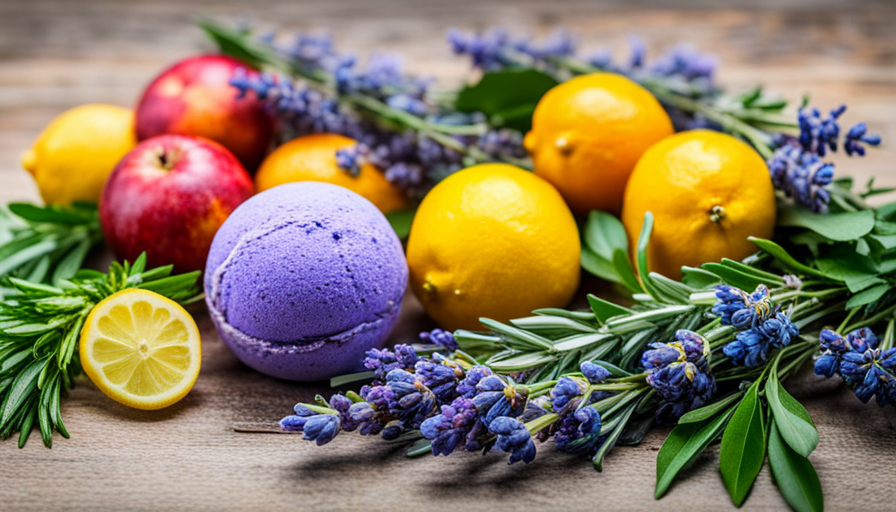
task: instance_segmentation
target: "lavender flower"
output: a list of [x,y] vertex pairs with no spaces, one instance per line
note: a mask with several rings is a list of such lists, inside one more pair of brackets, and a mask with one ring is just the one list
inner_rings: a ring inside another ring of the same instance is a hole
[[363,363],[366,368],[374,372],[378,379],[384,379],[388,373],[396,369],[413,369],[419,359],[415,351],[412,346],[404,344],[399,344],[394,347],[394,352],[387,349],[373,349],[367,352]]
[[713,314],[719,316],[723,325],[731,325],[739,330],[735,340],[725,345],[723,351],[735,365],[752,367],[766,361],[769,349],[786,347],[799,334],[799,330],[792,322],[787,314],[779,311],[772,300],[766,286],[760,284],[751,295],[738,288],[727,285],[716,286],[717,301],[712,310]]
[[641,360],[643,366],[648,372],[647,383],[653,387],[664,402],[657,411],[657,421],[665,424],[674,422],[687,411],[701,406],[712,397],[716,389],[716,384],[707,360],[708,344],[700,335],[691,331],[679,330],[675,335],[676,339],[668,343],[652,343],[649,350],[645,351]]
[[554,436],[555,444],[561,451],[583,455],[589,458],[594,455],[602,440],[600,436],[601,424],[601,418],[599,412],[592,407],[583,407],[569,414],[563,416],[558,423]]
[[324,445],[333,440],[340,430],[341,426],[340,416],[333,414],[317,412],[301,404],[297,404],[294,409],[296,414],[285,417],[280,422],[281,429],[285,431],[302,432],[304,433],[303,439],[315,441],[318,446]]
[[420,428],[423,436],[431,441],[432,455],[449,455],[460,446],[468,451],[476,451],[482,447],[476,437],[482,430],[478,410],[472,400],[460,397],[452,401],[450,405],[442,405],[440,414],[427,419],[422,423]]
[[426,387],[432,391],[441,403],[450,403],[457,395],[456,389],[459,381],[465,377],[465,373],[460,367],[455,364],[445,364],[428,360],[419,360],[415,366],[416,378]]
[[496,418],[501,416],[516,417],[523,413],[528,397],[528,392],[526,388],[518,388],[497,375],[488,375],[481,379],[476,386],[477,393],[471,398],[480,412],[483,423],[488,426]]
[[501,416],[488,423],[488,427],[490,432],[497,435],[497,440],[495,447],[505,452],[510,453],[509,464],[521,461],[528,464],[535,458],[536,452],[536,448],[530,433],[524,424],[516,418]]
[[[776,150],[767,162],[774,186],[796,202],[809,208],[816,213],[827,213],[831,194],[824,188],[832,182],[834,174],[834,165],[821,160],[830,151],[837,151],[841,129],[837,119],[846,111],[846,105],[841,105],[823,118],[818,109],[801,109],[798,113],[798,123],[800,131],[799,137],[780,136],[776,138]],[[850,156],[865,156],[865,148],[862,144],[877,146],[881,141],[880,136],[867,133],[866,123],[859,123],[848,131],[843,142],[846,153]]]
[[878,349],[879,339],[869,328],[860,328],[849,333],[844,337],[830,329],[822,329],[820,336],[820,344],[824,352],[815,361],[815,373],[825,377],[831,377],[835,374],[840,375],[863,403],[867,403],[874,396],[879,405],[896,404],[896,348]]
[[478,365],[470,368],[466,371],[464,379],[459,382],[456,390],[461,397],[468,398],[472,398],[476,395],[479,382],[483,380],[486,377],[493,375],[492,370],[486,366]]
[[437,328],[429,332],[424,332],[420,333],[419,338],[425,343],[430,343],[441,346],[450,352],[453,352],[459,349],[459,345],[451,332],[440,329]]
[[593,385],[599,384],[610,377],[610,372],[604,367],[598,364],[588,361],[581,363],[580,370],[585,378]]

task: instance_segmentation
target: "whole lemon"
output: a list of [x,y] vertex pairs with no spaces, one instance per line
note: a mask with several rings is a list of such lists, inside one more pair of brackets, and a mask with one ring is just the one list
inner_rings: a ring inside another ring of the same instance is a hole
[[412,289],[430,316],[446,329],[481,329],[478,319],[482,317],[503,321],[528,315],[534,309],[545,307],[563,307],[569,302],[577,289],[580,273],[580,241],[574,217],[558,192],[547,182],[531,173],[510,165],[494,163],[478,165],[455,173],[436,185],[423,200],[413,221],[407,245],[407,255]]
[[341,135],[328,133],[302,136],[283,144],[270,154],[262,163],[255,176],[256,191],[261,192],[285,183],[308,181],[326,182],[347,188],[369,200],[384,214],[410,207],[408,199],[399,188],[388,181],[381,171],[369,163],[362,164],[359,172],[355,177],[337,165],[336,150],[352,147],[358,143],[352,139]]
[[677,134],[661,141],[645,152],[635,169],[626,188],[622,219],[633,247],[637,242],[645,213],[653,212],[654,224],[648,251],[648,264],[650,269],[671,278],[680,279],[682,266],[696,266],[726,258],[741,260],[756,251],[755,245],[747,239],[751,236],[770,238],[774,230],[776,215],[775,194],[766,163],[757,152],[745,143],[727,134],[706,130],[695,130]]
[[87,104],[67,110],[51,121],[38,137],[32,148],[23,154],[20,164],[34,177],[45,204],[69,204],[75,201],[97,202],[107,178],[118,163],[136,144],[133,112],[129,109],[107,104]]
[[584,214],[592,210],[601,210],[618,214],[621,208],[626,183],[636,163],[646,149],[674,132],[671,120],[660,104],[647,90],[625,77],[611,73],[595,73],[574,78],[551,89],[540,100],[533,114],[532,129],[525,137],[524,145],[533,158],[535,174],[554,184],[574,212]]

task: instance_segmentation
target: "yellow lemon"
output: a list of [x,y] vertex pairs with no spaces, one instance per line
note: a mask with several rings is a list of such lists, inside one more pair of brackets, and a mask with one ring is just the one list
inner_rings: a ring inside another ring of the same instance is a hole
[[423,200],[413,220],[407,246],[407,255],[412,289],[430,316],[446,329],[481,329],[478,318],[485,317],[501,321],[529,315],[532,310],[544,307],[563,307],[569,302],[577,289],[580,273],[580,241],[575,220],[559,193],[547,182],[531,173],[507,164],[482,164],[457,172],[436,185]]
[[524,139],[524,145],[533,158],[535,173],[555,186],[575,213],[585,214],[592,210],[601,210],[618,214],[621,208],[626,183],[636,163],[645,150],[661,139],[673,134],[673,127],[669,117],[659,103],[647,90],[625,77],[611,73],[595,73],[574,78],[554,87],[543,96],[534,111],[531,130]]
[[314,134],[297,138],[280,146],[263,161],[257,172],[255,179],[257,193],[285,183],[308,181],[326,182],[347,188],[367,199],[385,214],[410,207],[409,202],[401,190],[386,179],[382,172],[370,164],[362,164],[356,177],[337,166],[336,150],[353,147],[357,143],[350,138],[336,134]]
[[654,225],[648,252],[648,263],[651,270],[675,279],[681,278],[681,266],[695,266],[728,258],[740,261],[758,249],[747,238],[751,236],[770,238],[774,230],[776,215],[775,195],[766,163],[757,152],[745,143],[729,135],[709,130],[695,130],[677,134],[658,143],[645,152],[632,174],[626,190],[622,219],[633,247],[641,230],[644,214],[649,211],[654,214]]
[[199,374],[201,362],[201,347],[199,331],[192,317],[177,303],[156,293],[139,289],[129,289],[112,294],[95,306],[84,323],[80,340],[80,358],[84,371],[99,389],[109,397],[127,406],[139,409],[152,410],[167,407],[182,399],[192,388]]
[[70,109],[57,116],[39,135],[32,148],[23,154],[21,164],[34,178],[45,204],[69,204],[75,201],[97,202],[107,178],[118,163],[136,144],[133,113],[130,109],[104,104],[89,104]]

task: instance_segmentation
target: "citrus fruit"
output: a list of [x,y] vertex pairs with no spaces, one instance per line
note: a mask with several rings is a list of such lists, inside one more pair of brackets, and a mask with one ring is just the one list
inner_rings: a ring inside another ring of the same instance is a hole
[[446,329],[478,329],[480,316],[502,321],[529,315],[532,310],[544,307],[563,307],[570,301],[577,288],[580,274],[580,241],[575,220],[559,193],[547,182],[531,173],[507,164],[482,164],[457,172],[436,185],[423,200],[413,220],[407,246],[407,255],[412,289],[430,316]]
[[524,145],[533,158],[535,173],[555,186],[575,213],[584,214],[592,210],[601,210],[618,214],[621,208],[625,185],[634,166],[644,151],[656,142],[673,133],[672,123],[659,102],[645,89],[629,79],[613,73],[595,73],[574,78],[551,89],[539,101],[533,115],[531,131],[525,136]]
[[727,134],[706,130],[695,130],[677,134],[661,141],[646,151],[633,172],[626,190],[622,219],[633,247],[637,241],[646,211],[653,212],[654,224],[648,251],[649,269],[677,280],[681,275],[681,266],[696,266],[726,258],[741,260],[757,250],[755,245],[748,240],[749,236],[768,238],[772,237],[776,216],[775,195],[766,163],[757,152],[745,143]]
[[167,407],[177,402],[189,392],[198,377],[201,363],[201,348],[199,331],[192,317],[177,303],[156,293],[139,289],[128,289],[109,296],[96,305],[85,321],[80,338],[80,358],[84,371],[103,393],[122,404],[139,409],[152,410]]
[[70,109],[57,116],[39,135],[32,148],[22,155],[21,164],[34,178],[45,204],[69,204],[75,201],[97,202],[107,178],[117,164],[136,144],[134,132],[134,115],[130,109],[104,104],[89,104]]
[[356,177],[337,165],[336,150],[352,147],[357,144],[353,139],[337,134],[313,134],[297,138],[280,146],[263,161],[255,177],[256,191],[261,192],[285,183],[308,181],[326,182],[347,188],[369,200],[384,214],[407,208],[409,204],[401,189],[389,182],[377,168],[368,163],[362,164]]

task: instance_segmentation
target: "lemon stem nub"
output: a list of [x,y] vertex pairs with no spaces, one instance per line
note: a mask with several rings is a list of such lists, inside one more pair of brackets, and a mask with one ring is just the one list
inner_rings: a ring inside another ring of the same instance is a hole
[[429,297],[434,298],[438,295],[438,290],[436,286],[427,280],[422,287],[423,289]]
[[726,216],[726,212],[723,206],[717,205],[712,207],[710,211],[710,220],[714,223],[720,223]]

